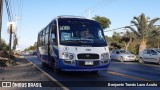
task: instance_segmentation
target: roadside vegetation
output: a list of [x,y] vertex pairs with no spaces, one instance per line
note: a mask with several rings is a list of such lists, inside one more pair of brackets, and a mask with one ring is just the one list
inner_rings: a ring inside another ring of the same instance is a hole
[[26,52],[35,51],[37,48],[37,42],[35,42],[33,46],[31,46],[27,47],[24,51]]
[[16,64],[14,60],[13,53],[12,53],[10,61],[9,58],[8,60],[9,56],[8,52],[9,48],[7,44],[6,44],[4,40],[1,40],[0,45],[0,67],[6,67],[4,66],[15,65]]
[[[132,21],[131,19],[131,26],[127,26],[121,30],[123,31],[118,33],[116,32],[115,31],[111,37],[107,37],[106,35],[106,38],[108,41],[109,46],[110,50],[115,49],[122,49],[127,50],[131,52],[136,55],[142,50],[146,48],[160,48],[160,26],[155,24],[160,18],[156,17],[152,19],[151,19],[143,13],[142,14],[138,16],[134,16],[133,19]],[[108,19],[104,17],[103,18],[99,16],[95,16],[93,19],[97,20],[101,25],[103,29],[104,29],[108,28],[111,23],[112,22]],[[102,21],[106,23],[101,23]],[[103,24],[107,24],[108,25],[103,25]]]

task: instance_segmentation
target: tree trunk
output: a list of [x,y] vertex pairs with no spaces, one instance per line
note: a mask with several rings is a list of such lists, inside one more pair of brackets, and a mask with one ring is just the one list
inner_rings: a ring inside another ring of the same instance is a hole
[[139,54],[140,52],[141,51],[145,49],[146,49],[147,44],[146,46],[147,40],[143,39],[142,39],[139,46]]
[[125,43],[125,50],[127,51],[129,46],[132,42],[132,38],[130,38],[129,42]]
[[131,43],[127,43],[126,47],[126,51],[127,51],[130,44]]

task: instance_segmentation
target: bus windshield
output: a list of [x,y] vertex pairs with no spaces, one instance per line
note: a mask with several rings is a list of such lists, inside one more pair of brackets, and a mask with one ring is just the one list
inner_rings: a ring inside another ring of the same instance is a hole
[[107,45],[104,35],[103,31],[100,26],[96,21],[85,19],[69,18],[71,19],[63,18],[59,18],[58,22],[59,24],[59,31],[60,43],[61,45],[72,46],[96,46],[94,47],[99,46],[97,47],[102,46],[107,46]]

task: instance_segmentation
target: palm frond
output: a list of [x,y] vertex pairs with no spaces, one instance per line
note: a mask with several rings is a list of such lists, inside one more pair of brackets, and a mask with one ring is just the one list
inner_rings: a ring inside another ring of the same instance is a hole
[[137,21],[132,20],[131,23],[135,25],[137,27],[139,27],[139,25]]
[[141,38],[141,36],[134,28],[130,26],[126,26],[125,28],[129,28],[137,37],[137,38]]
[[155,23],[159,20],[160,20],[160,18],[155,18],[151,20],[148,26],[149,26],[149,28],[153,27]]
[[140,19],[139,17],[133,17],[133,20],[136,20],[139,25]]

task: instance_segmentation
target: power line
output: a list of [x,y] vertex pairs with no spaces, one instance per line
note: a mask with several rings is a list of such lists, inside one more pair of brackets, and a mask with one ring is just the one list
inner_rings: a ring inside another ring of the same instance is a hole
[[[8,6],[10,11],[11,19],[12,21],[13,19],[13,15],[12,11],[11,0],[8,0],[8,2],[9,6]],[[13,1],[14,0],[12,0],[12,1]]]
[[104,7],[105,6],[106,6],[113,3],[114,2],[118,0],[111,0],[107,2],[98,7],[91,11],[94,12],[96,10],[97,10]]
[[[122,27],[118,28],[105,31],[103,32],[108,32],[117,30],[122,29],[127,27],[125,26],[126,27]],[[136,26],[134,25],[128,25],[131,26]]]
[[9,1],[5,0],[7,12],[9,21],[11,20],[10,16],[10,12],[8,6],[8,2]]
[[[126,26],[118,28],[105,31],[104,32],[116,31],[117,30],[122,29],[128,27]],[[136,26],[134,25],[128,25],[131,26]],[[160,25],[153,25],[156,26],[160,26]],[[148,21],[146,22],[150,22],[152,21]],[[159,20],[158,19],[158,21],[159,21]]]
[[10,0],[5,0],[7,12],[8,16],[8,20],[11,21],[13,20],[13,16],[11,6],[10,2],[11,4]]
[[89,8],[83,11],[82,14],[87,14],[85,13],[89,12],[89,14],[95,11],[96,10],[100,9],[101,8],[114,2],[118,0],[103,0],[101,1]]
[[105,3],[106,1],[107,0],[103,0],[101,1],[89,8],[83,11],[82,13],[87,13],[89,9],[90,10],[91,10],[100,5]]

